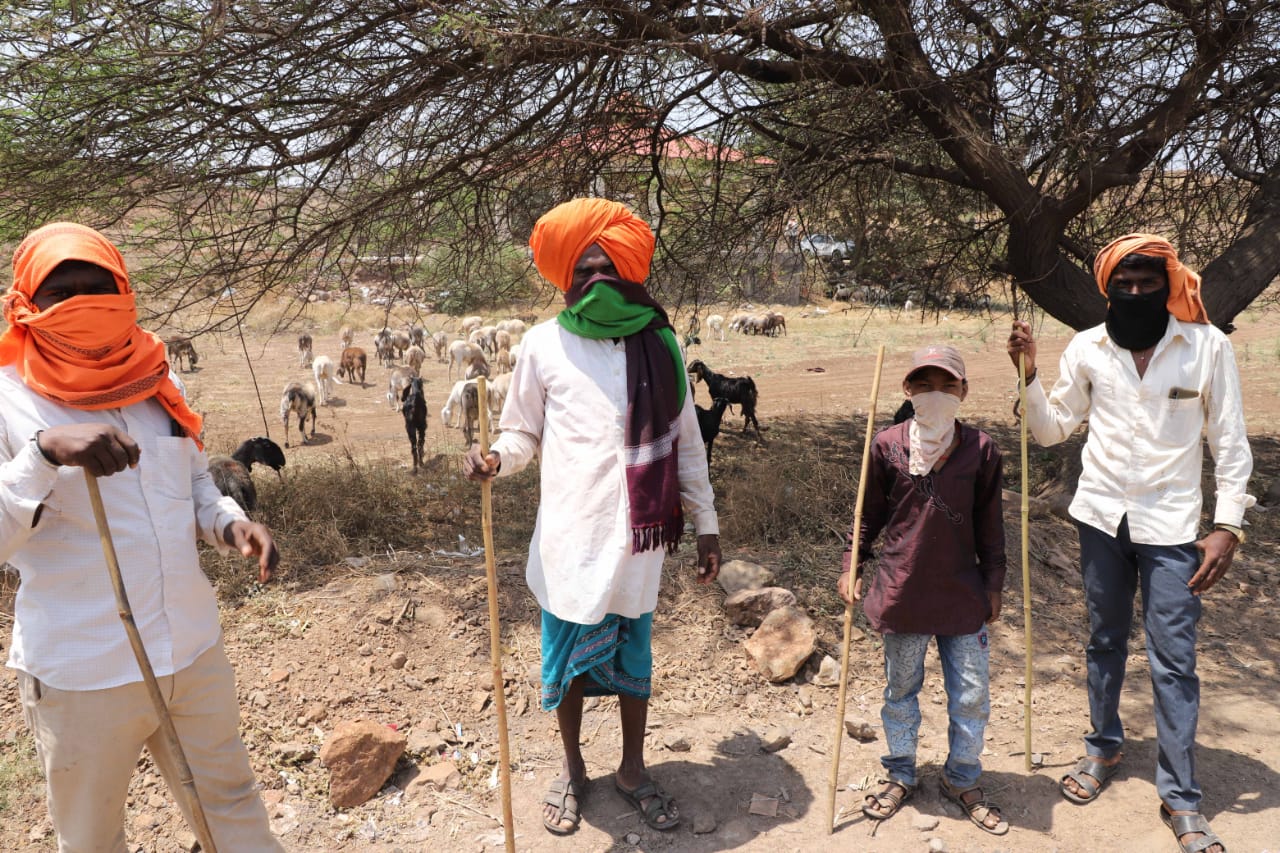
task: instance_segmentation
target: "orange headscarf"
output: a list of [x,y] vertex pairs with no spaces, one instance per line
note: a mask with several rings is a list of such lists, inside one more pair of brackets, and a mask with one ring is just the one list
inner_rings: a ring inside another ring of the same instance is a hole
[[[0,338],[0,365],[15,364],[25,384],[36,393],[55,402],[85,411],[125,406],[154,396],[199,447],[202,418],[191,409],[170,377],[164,342],[157,336],[138,326],[135,299],[121,254],[107,238],[90,227],[60,221],[32,231],[16,248],[13,259],[13,284],[3,298],[3,315],[9,327]],[[68,260],[89,262],[110,271],[116,282],[118,295],[79,295],[40,311],[31,300],[52,269]]]
[[542,216],[535,225],[529,241],[534,262],[540,273],[562,291],[567,291],[572,283],[574,266],[588,246],[598,243],[612,261],[622,279],[640,284],[647,278],[655,246],[655,238],[648,224],[620,203],[598,198],[579,198],[560,204]]
[[1170,292],[1167,302],[1168,312],[1181,321],[1204,324],[1209,322],[1200,294],[1201,277],[1181,263],[1172,244],[1157,235],[1141,233],[1134,233],[1117,238],[1098,253],[1094,263],[1094,275],[1099,288],[1105,297],[1110,276],[1121,259],[1130,254],[1137,254],[1165,259]]

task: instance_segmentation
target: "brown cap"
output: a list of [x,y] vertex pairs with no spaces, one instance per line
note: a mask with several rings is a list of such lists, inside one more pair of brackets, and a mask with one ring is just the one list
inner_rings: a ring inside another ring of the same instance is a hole
[[915,351],[912,358],[912,365],[905,378],[909,380],[912,375],[919,370],[928,367],[936,367],[944,370],[956,378],[962,380],[966,380],[964,361],[958,350],[951,346],[934,344],[923,347]]

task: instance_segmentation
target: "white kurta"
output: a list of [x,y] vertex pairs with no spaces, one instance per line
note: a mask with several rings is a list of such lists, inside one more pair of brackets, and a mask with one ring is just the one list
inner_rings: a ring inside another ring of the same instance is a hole
[[[521,352],[499,422],[502,432],[491,448],[501,455],[501,478],[518,472],[541,452],[541,498],[528,558],[526,579],[540,606],[562,620],[594,625],[610,613],[633,619],[655,610],[664,552],[661,548],[633,555],[625,470],[624,432],[628,405],[625,345],[621,340],[592,340],[569,333],[553,320],[531,328],[521,341]],[[698,535],[719,533],[706,460],[690,389],[678,419],[678,472],[682,504]]]

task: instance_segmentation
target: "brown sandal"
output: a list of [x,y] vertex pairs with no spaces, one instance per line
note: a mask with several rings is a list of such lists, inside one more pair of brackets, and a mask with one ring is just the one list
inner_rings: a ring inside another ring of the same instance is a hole
[[[1000,836],[1006,834],[1011,826],[1002,817],[998,806],[986,800],[981,787],[977,786],[961,790],[949,784],[945,777],[940,780],[940,790],[943,796],[960,806],[973,823],[990,834]],[[993,825],[987,822],[993,816],[997,822]],[[966,799],[967,795],[975,795],[972,799]]]
[[862,810],[867,817],[873,820],[883,821],[888,819],[897,813],[901,807],[918,789],[918,785],[908,785],[893,779],[880,779],[879,783],[881,787],[879,791],[865,795]]

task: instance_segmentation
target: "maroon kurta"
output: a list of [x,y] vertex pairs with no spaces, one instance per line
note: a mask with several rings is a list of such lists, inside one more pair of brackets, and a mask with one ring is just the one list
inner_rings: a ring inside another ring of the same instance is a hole
[[[881,431],[873,439],[863,505],[860,551],[862,561],[871,557],[871,545],[883,531],[877,571],[862,602],[870,624],[881,633],[914,633],[936,635],[961,635],[976,633],[991,614],[987,591],[1001,591],[1006,573],[1005,541],[1002,514],[1002,456],[990,435],[961,424],[960,441],[941,470],[920,477],[908,474],[910,420]],[[846,570],[850,567],[851,553],[847,547],[842,563]]]

